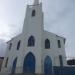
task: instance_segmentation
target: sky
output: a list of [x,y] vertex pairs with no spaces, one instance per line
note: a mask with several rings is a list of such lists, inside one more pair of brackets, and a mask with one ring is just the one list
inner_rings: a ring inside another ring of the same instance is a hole
[[[66,55],[71,57],[75,57],[75,0],[44,0],[40,0],[40,2],[42,1],[43,6],[44,18],[44,29],[51,32],[56,33],[58,35],[62,36],[66,38],[66,42],[65,46],[66,50]],[[5,40],[3,41],[7,41],[9,40],[13,37],[21,33],[22,31],[23,24],[26,10],[26,5],[28,4],[32,4],[34,0],[0,0],[0,39]],[[2,54],[1,52],[5,52],[4,51],[0,51],[0,52],[0,54]],[[1,48],[0,50],[2,50]]]

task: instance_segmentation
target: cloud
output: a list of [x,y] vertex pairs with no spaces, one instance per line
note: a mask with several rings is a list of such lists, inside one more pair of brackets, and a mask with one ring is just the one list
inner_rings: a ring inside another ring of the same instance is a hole
[[[43,4],[44,18],[44,25],[45,29],[52,32],[65,37],[67,39],[66,44],[66,54],[70,56],[75,56],[75,50],[74,52],[75,48],[74,49],[75,42],[75,38],[74,40],[75,34],[74,36],[75,32],[75,20],[74,22],[75,18],[75,0],[42,0]],[[0,37],[1,39],[5,39],[6,40],[11,38],[17,35],[18,34],[22,31],[23,23],[25,15],[26,5],[28,4],[32,4],[33,2],[33,0],[1,0],[0,3]]]
[[[45,17],[46,15],[45,20],[45,29],[52,32],[65,37],[67,39],[66,44],[66,52],[67,56],[75,56],[75,50],[74,52],[75,48],[74,49],[75,42],[75,38],[74,40],[75,34],[74,36],[75,32],[75,20],[74,22],[75,18],[75,1],[73,0],[56,0],[58,1],[53,0],[49,0],[50,1],[47,0],[45,1],[48,1],[46,7],[44,11],[45,11]],[[46,2],[45,4],[44,2],[44,8],[45,6]]]

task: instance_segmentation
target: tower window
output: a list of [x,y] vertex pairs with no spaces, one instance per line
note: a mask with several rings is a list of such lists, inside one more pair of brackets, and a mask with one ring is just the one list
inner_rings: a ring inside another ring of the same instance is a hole
[[49,49],[50,47],[50,43],[49,39],[46,39],[45,42],[45,49]]
[[30,36],[28,40],[28,46],[34,46],[35,44],[35,40],[33,36]]
[[58,48],[61,48],[61,44],[59,39],[58,42]]
[[32,17],[34,17],[36,12],[34,9],[32,12]]
[[17,50],[19,50],[21,41],[19,39],[17,46]]
[[6,60],[5,67],[7,67],[8,61],[8,57]]
[[10,49],[11,51],[12,43],[10,43],[9,47],[9,51]]

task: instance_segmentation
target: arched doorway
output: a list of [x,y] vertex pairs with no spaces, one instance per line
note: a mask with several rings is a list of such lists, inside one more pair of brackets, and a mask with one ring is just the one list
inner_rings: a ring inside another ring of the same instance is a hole
[[11,70],[11,74],[14,74],[16,69],[17,57],[16,57],[13,62],[12,69]]
[[48,56],[47,56],[44,61],[44,75],[52,75],[52,61],[50,57]]
[[25,58],[24,60],[23,67],[23,73],[33,73],[34,75],[35,71],[35,57],[30,51]]

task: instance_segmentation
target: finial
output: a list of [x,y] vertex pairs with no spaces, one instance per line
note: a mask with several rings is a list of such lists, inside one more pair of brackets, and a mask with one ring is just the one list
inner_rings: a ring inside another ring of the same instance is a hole
[[34,5],[39,4],[39,0],[34,0]]

